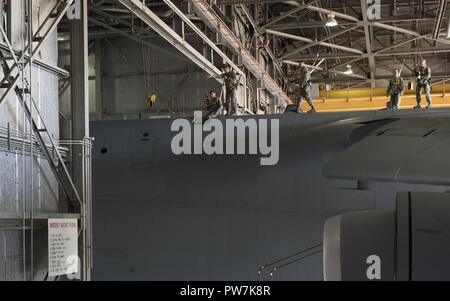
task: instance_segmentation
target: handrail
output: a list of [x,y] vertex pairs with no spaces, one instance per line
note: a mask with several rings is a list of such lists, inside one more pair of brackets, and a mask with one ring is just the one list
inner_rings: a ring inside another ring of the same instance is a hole
[[258,277],[258,281],[260,280],[261,274],[264,269],[268,267],[273,266],[279,263],[291,258],[302,254],[312,250],[316,248],[320,247],[324,244],[321,243],[308,248],[297,252],[288,256],[282,258],[264,265],[258,267],[257,273]]
[[307,255],[303,256],[297,259],[284,264],[279,266],[274,267],[270,272],[270,281],[274,280],[273,279],[273,276],[274,272],[292,264],[300,261],[307,258],[312,256],[323,252],[323,249],[322,249]]

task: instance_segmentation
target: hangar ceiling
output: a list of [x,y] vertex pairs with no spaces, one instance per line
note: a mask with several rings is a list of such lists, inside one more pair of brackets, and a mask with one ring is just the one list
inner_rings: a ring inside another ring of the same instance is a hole
[[[449,9],[445,0],[417,0],[381,2],[379,11],[373,9],[375,19],[369,20],[362,11],[376,7],[368,7],[367,0],[347,0],[343,1],[323,0],[296,1],[250,0],[220,0],[215,3],[209,3],[218,10],[222,8],[224,21],[228,23],[228,18],[246,18],[245,11],[249,11],[254,23],[248,21],[246,28],[250,35],[259,35],[272,41],[269,47],[272,54],[267,56],[285,72],[289,74],[289,61],[305,60],[308,64],[313,65],[322,61],[321,68],[314,76],[314,80],[320,82],[362,82],[367,83],[379,79],[386,79],[391,73],[392,65],[404,66],[404,72],[412,73],[414,66],[421,57],[430,58],[435,66],[433,72],[435,80],[448,78],[448,54],[450,50],[450,41],[447,36]],[[105,0],[93,2],[90,6],[90,29],[91,37],[102,35],[126,35],[134,39],[144,39],[152,36],[152,30],[140,24],[119,1]],[[170,26],[176,16],[164,1],[147,1],[146,5]],[[185,9],[187,16],[201,28],[204,28],[202,20],[193,13],[192,6]],[[334,15],[338,26],[330,27],[325,25],[329,15]],[[337,72],[345,72],[347,64],[352,66],[353,74],[346,77]],[[231,28],[239,38],[238,29]],[[182,3],[174,1],[179,7],[183,7]],[[251,44],[242,39],[244,45]],[[276,78],[281,78],[281,74],[277,74]]]

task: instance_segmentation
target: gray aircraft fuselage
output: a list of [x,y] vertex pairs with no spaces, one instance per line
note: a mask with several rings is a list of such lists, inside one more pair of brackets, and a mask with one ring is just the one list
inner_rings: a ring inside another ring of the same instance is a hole
[[[241,118],[266,118],[280,120],[279,162],[272,166],[261,166],[259,155],[173,155],[170,142],[176,133],[171,131],[172,119],[91,122],[91,131],[96,140],[93,160],[93,245],[94,259],[93,280],[256,280],[257,267],[322,242],[324,220],[341,213],[372,208],[391,209],[395,206],[395,194],[400,191],[420,191],[441,192],[448,191],[450,184],[428,182],[416,177],[414,181],[408,181],[409,172],[402,178],[391,177],[391,171],[377,170],[377,176],[373,177],[354,165],[348,175],[342,166],[349,158],[345,157],[345,151],[365,141],[369,136],[382,138],[392,125],[399,124],[401,133],[395,143],[395,153],[401,151],[402,139],[409,139],[422,124],[438,120],[437,127],[450,123],[450,110],[418,111],[384,111],[311,114],[293,114],[247,117]],[[322,280],[322,256],[318,254],[286,267],[274,274],[275,280]],[[367,154],[367,160],[376,157],[389,159],[390,149],[378,149],[374,146]],[[367,171],[383,165],[372,162]],[[344,153],[336,163],[331,160]],[[266,280],[268,270],[261,275]],[[396,156],[394,164],[401,164]]]

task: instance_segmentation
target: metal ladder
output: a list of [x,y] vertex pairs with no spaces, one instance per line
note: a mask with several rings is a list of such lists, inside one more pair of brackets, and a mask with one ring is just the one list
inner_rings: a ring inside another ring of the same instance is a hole
[[[4,73],[4,77],[0,82],[0,89],[6,89],[0,97],[0,105],[13,89],[19,101],[31,126],[37,141],[55,177],[67,198],[75,207],[77,204],[83,209],[83,203],[73,181],[59,150],[47,127],[36,103],[30,93],[30,85],[26,79],[22,81],[23,85],[21,88],[17,86],[22,71],[29,66],[31,60],[39,51],[46,39],[57,25],[72,4],[73,0],[66,0],[64,1],[58,1],[33,37],[33,41],[38,43],[36,47],[32,49],[31,57],[26,58],[25,53],[29,50],[31,45],[26,46],[19,59],[17,58],[16,53],[7,37],[4,28],[0,25],[0,31],[8,47],[9,52],[6,56],[3,51],[0,51],[0,65]],[[12,59],[14,62],[10,68],[8,65],[8,61]],[[30,107],[25,100],[25,94],[29,99]],[[33,116],[32,111],[36,113],[37,121]],[[65,178],[70,185],[65,184],[64,180]],[[47,146],[46,141],[50,142],[50,147]],[[43,29],[49,27],[44,31]]]

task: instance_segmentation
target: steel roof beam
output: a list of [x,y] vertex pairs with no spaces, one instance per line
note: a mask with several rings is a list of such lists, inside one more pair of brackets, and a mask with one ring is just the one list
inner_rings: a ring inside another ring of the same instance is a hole
[[143,21],[166,40],[202,69],[212,76],[219,76],[222,72],[216,67],[179,35],[173,30],[143,3],[137,0],[117,0]]
[[[332,73],[342,75],[349,77],[356,78],[360,79],[367,80],[367,77],[357,74],[348,74],[344,72],[332,69],[328,69],[316,66],[314,66],[306,64],[307,67],[314,70],[323,71]],[[300,64],[299,63],[291,61],[285,60],[282,62],[285,64],[298,66]],[[292,80],[292,77],[296,77],[295,76],[291,76],[291,78]]]
[[[253,27],[261,43],[264,43],[264,38],[263,40],[261,29],[256,22],[252,16],[246,5],[241,4],[243,5],[239,5],[243,11],[248,20]],[[286,76],[280,65],[278,64],[277,59],[274,54],[270,48],[267,48],[267,53],[274,63],[274,65],[277,70],[282,77],[286,80]]]
[[263,82],[265,88],[273,95],[286,104],[290,103],[290,99],[278,84],[268,73],[260,63],[253,56],[249,51],[228,27],[222,19],[217,14],[211,6],[204,0],[192,0],[191,2],[195,9],[195,13],[203,20],[207,26],[215,32],[218,32],[228,47],[241,57],[243,63],[246,67],[255,77]]
[[[375,57],[401,56],[412,56],[424,54],[431,54],[450,53],[450,48],[448,49],[434,49],[410,50],[406,50],[387,52],[374,53]],[[360,55],[354,54],[340,54],[329,53],[325,54],[321,54],[319,57],[327,60],[334,59],[356,59],[358,60],[367,58],[367,54]],[[318,57],[315,55],[303,55],[296,57],[290,59],[293,60],[297,60],[301,59],[306,60],[314,60]]]
[[292,55],[303,51],[311,47],[313,47],[317,45],[317,43],[322,43],[332,38],[334,38],[359,27],[359,25],[353,25],[353,26],[346,28],[343,29],[330,35],[331,36],[326,36],[326,37],[320,40],[316,43],[311,44],[299,47],[281,56],[281,59],[284,59]]
[[[322,21],[311,21],[309,22],[294,22],[274,24],[269,26],[270,29],[277,30],[297,29],[302,28],[310,28],[323,27],[326,23]],[[416,19],[418,18],[398,17],[391,17],[389,18],[385,18],[377,22],[382,23],[389,23],[394,22],[398,23],[407,22],[414,22],[418,21],[425,22],[433,21],[435,18],[422,18]],[[347,26],[354,25],[355,22],[348,21],[340,22],[339,23],[340,26]],[[369,21],[369,24],[373,23]]]
[[439,7],[438,5],[438,10],[435,21],[434,28],[432,33],[432,37],[433,39],[437,39],[439,35],[440,28],[442,24],[443,20],[446,10],[447,0],[440,0]]
[[365,37],[365,42],[368,60],[369,62],[369,69],[372,87],[376,86],[375,85],[375,81],[374,83],[375,77],[376,68],[375,65],[375,59],[372,48],[373,43],[372,43],[367,13],[367,1],[365,0],[361,0],[361,6],[362,12],[363,22]]
[[[423,35],[417,32],[410,30],[390,25],[379,22],[370,22],[370,24],[374,26],[379,28],[383,28],[388,30],[402,33],[418,37],[423,37],[427,39],[434,40],[441,43],[450,45],[450,40],[440,38],[434,39],[431,35],[427,35],[423,36]],[[326,13],[329,14],[333,14],[337,17],[364,25],[363,23],[364,21],[359,20],[359,19],[349,15],[325,9],[315,6],[309,5],[306,9],[313,11]]]
[[357,54],[362,55],[365,53],[359,50],[347,47],[329,43],[321,41],[315,41],[311,39],[304,37],[300,36],[272,30],[267,29],[266,31],[267,33],[286,38],[300,41],[304,42],[309,43],[313,46],[317,45],[340,50]]
[[298,12],[299,11],[306,9],[308,6],[318,1],[319,0],[314,0],[312,1],[311,1],[307,4],[303,4],[291,9],[288,11],[283,13],[278,16],[274,17],[269,20],[263,25],[260,27],[265,28],[286,18]]

